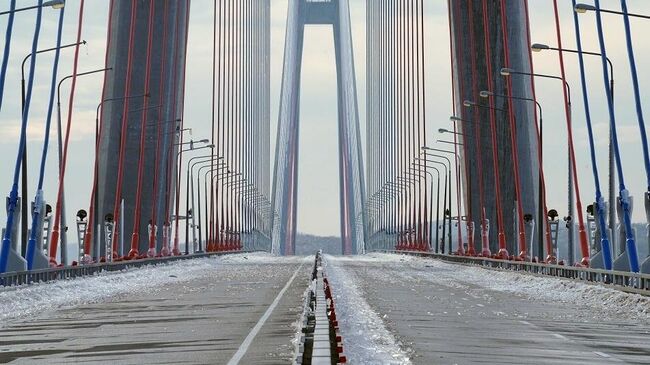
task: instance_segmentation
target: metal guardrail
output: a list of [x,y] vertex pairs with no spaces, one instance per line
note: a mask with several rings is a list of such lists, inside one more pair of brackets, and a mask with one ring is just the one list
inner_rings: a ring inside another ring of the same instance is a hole
[[59,280],[63,280],[92,275],[103,272],[109,272],[127,270],[127,269],[191,259],[218,256],[237,253],[249,253],[255,251],[229,251],[227,252],[202,253],[187,255],[152,258],[105,263],[61,267],[28,271],[14,272],[0,274],[0,286],[14,286]]
[[645,274],[578,267],[516,261],[503,260],[488,258],[441,254],[425,252],[385,250],[374,250],[374,252],[379,252],[410,255],[424,257],[429,257],[448,262],[485,267],[493,269],[521,272],[542,276],[548,276],[562,278],[599,284],[626,292],[640,294],[646,296],[650,296],[650,274]]

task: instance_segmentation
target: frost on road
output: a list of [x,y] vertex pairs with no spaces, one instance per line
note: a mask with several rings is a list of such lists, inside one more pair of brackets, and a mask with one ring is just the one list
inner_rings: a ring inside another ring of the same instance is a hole
[[[346,353],[355,363],[438,364],[473,363],[490,359],[489,363],[519,363],[524,356],[532,363],[573,363],[606,364],[623,361],[650,363],[650,350],[647,345],[650,334],[647,329],[650,324],[650,298],[626,293],[606,287],[562,279],[540,277],[519,273],[491,270],[479,267],[451,264],[432,259],[390,254],[370,254],[359,257],[326,257],[328,274],[331,278]],[[494,343],[511,344],[507,351],[493,352]],[[486,359],[479,354],[490,354]]]
[[343,338],[343,345],[347,358],[354,364],[411,364],[407,354],[389,331],[385,328],[382,320],[379,316],[367,303],[357,285],[354,273],[345,269],[339,265],[342,259],[326,255],[326,273],[330,281],[337,310],[337,316]]
[[93,276],[18,287],[0,288],[0,320],[24,317],[35,314],[42,314],[60,309],[69,308],[81,305],[116,300],[131,293],[148,293],[152,294],[163,291],[170,286],[192,286],[191,281],[198,278],[218,275],[222,278],[236,279],[240,277],[245,278],[249,271],[241,268],[241,264],[251,264],[251,270],[259,271],[258,275],[263,275],[265,271],[276,270],[272,267],[259,264],[301,263],[310,258],[297,257],[287,259],[260,253],[236,254],[217,257],[179,261],[167,264],[154,265],[117,272],[104,272]]

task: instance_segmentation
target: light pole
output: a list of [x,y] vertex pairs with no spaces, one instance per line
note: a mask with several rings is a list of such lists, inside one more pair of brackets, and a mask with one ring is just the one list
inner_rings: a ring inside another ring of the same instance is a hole
[[640,14],[630,13],[626,11],[621,12],[608,9],[604,9],[593,5],[579,3],[574,6],[574,11],[577,13],[585,13],[588,11],[607,13],[632,17],[646,19],[650,19],[650,16]]
[[[111,70],[113,68],[105,68],[69,75],[62,78],[57,85],[57,128],[58,146],[59,169],[60,171],[63,163],[63,138],[61,110],[61,85],[67,80],[76,77],[86,76]],[[67,228],[65,208],[65,199],[64,188],[61,189],[60,204],[60,223],[64,228],[61,235],[61,244],[62,248],[61,253],[62,262],[66,263],[67,255]],[[53,228],[55,231],[59,231],[58,226],[55,224]],[[56,259],[50,255],[51,261]],[[72,114],[72,109],[67,112]],[[62,180],[60,184],[64,184]],[[88,251],[91,247],[87,247]],[[89,226],[91,223],[89,220]]]
[[543,165],[543,110],[541,104],[532,98],[522,97],[500,94],[496,94],[490,91],[485,90],[480,92],[480,97],[484,98],[497,97],[523,101],[533,103],[537,106],[539,113],[539,124],[535,118],[535,130],[537,135],[538,145],[539,185],[538,204],[538,243],[539,259],[541,260],[544,253],[544,242],[546,241],[547,256],[545,260],[548,263],[555,263],[556,259],[553,249],[550,233],[550,226],[546,217],[548,210],[546,202],[546,189]]
[[19,12],[36,9],[40,7],[51,7],[51,8],[56,10],[64,8],[65,2],[65,0],[52,0],[50,1],[46,1],[41,4],[12,10],[0,12],[0,15],[6,15]]
[[[95,130],[95,157],[93,177],[93,182],[89,212],[88,223],[88,228],[84,237],[84,257],[83,259],[85,263],[89,263],[93,260],[90,255],[93,233],[95,222],[94,222],[99,216],[99,195],[97,184],[98,184],[99,154],[100,124],[100,111],[106,103],[120,100],[124,100],[134,98],[148,98],[150,94],[138,94],[112,98],[108,98],[101,101],[96,107]],[[100,232],[97,232],[97,241],[101,236]],[[97,257],[100,257],[100,253],[97,253]],[[59,114],[59,121],[60,119],[60,112]]]
[[[197,156],[193,157],[188,160],[186,176],[186,215],[189,216],[190,208],[189,204],[190,198],[192,202],[191,212],[192,226],[193,231],[195,228],[195,222],[196,210],[194,204],[194,182],[193,178],[194,174],[194,168],[197,164],[201,164],[209,162],[212,163],[213,155],[209,154],[207,155]],[[189,220],[186,220],[186,255],[189,254]],[[219,157],[215,159],[220,161],[224,157]],[[190,184],[191,186],[191,194],[190,192]],[[207,158],[210,160],[203,160]],[[200,161],[192,162],[196,160]]]
[[[440,187],[438,186],[437,198],[437,202],[436,231],[436,253],[439,253],[440,243],[442,243],[442,253],[444,253],[445,235],[445,216],[444,211],[447,206],[447,189],[448,185],[451,189],[451,162],[446,156],[433,154],[426,151],[427,150],[422,150],[422,155],[424,155],[424,158],[416,158],[432,163],[441,165],[444,169],[444,174],[443,179],[444,183],[443,192],[444,190],[443,205],[443,217],[442,226],[443,230],[442,237],[442,242],[440,242],[438,234],[440,226],[439,211],[439,193]],[[449,166],[445,165],[445,163],[439,161],[426,159],[430,157],[440,158],[446,160]],[[438,169],[439,178],[440,180],[440,173]],[[451,202],[451,193],[449,202]],[[449,186],[448,183],[448,178],[449,180]]]
[[[480,200],[480,216],[481,220],[480,224],[481,232],[481,251],[480,256],[487,257],[491,257],[491,252],[489,246],[489,230],[486,215],[483,175],[483,165],[481,156],[477,156],[478,175],[480,175],[478,179]],[[478,131],[475,135],[475,145],[476,151],[482,151],[480,140],[480,129],[478,129],[480,123],[454,116],[450,116],[450,121],[454,123],[454,131],[456,128],[455,123],[460,122],[474,125]],[[457,132],[450,131],[446,129],[440,129],[439,133],[451,133],[455,134]],[[477,112],[474,117],[478,117]]]
[[[492,147],[492,158],[494,175],[495,197],[496,206],[497,226],[498,232],[497,236],[499,249],[496,255],[497,258],[502,259],[509,259],[509,253],[507,249],[504,226],[503,212],[502,207],[500,178],[497,148],[496,126],[494,122],[495,118],[491,118],[490,121],[491,143]],[[485,106],[465,100],[462,104],[466,107],[472,107],[474,106],[488,109],[492,112],[499,110],[500,111],[504,111],[501,109],[495,108],[491,106]],[[450,119],[455,117],[452,116]]]
[[[613,138],[616,160],[616,164],[619,181],[619,195],[622,218],[625,228],[625,236],[629,265],[629,269],[634,272],[639,272],[640,269],[636,249],[636,239],[632,231],[631,214],[631,204],[629,192],[625,187],[623,171],[619,148],[616,126],[616,118],[614,108],[614,102],[608,92],[608,107],[610,126],[613,133]],[[627,11],[627,6],[625,0],[621,0],[621,6],[622,6],[626,38],[626,43],[632,78],[638,122],[640,129],[640,135],[642,140],[647,183],[647,190],[644,197],[645,198],[646,220],[650,222],[650,188],[650,164],[648,154],[648,146],[638,84],[638,80],[631,37],[631,32],[629,19],[630,15]],[[599,0],[595,0],[597,33],[600,47],[605,89],[610,86],[607,84],[608,78],[606,67],[606,51],[601,14],[600,4]],[[647,259],[643,266],[647,269],[648,261]]]
[[[21,244],[23,257],[26,253],[28,222],[27,224],[28,209],[28,184],[27,175],[28,171],[27,156],[27,145],[25,142],[22,159],[21,174],[22,195],[21,206]],[[23,60],[21,66],[21,112],[24,111],[25,105],[26,82],[25,77],[25,65],[33,53],[29,53]],[[86,44],[85,40],[81,42],[69,44],[57,47],[54,47],[37,51],[36,54],[47,53],[45,52],[55,51],[79,45],[80,44]]]
[[[524,222],[523,201],[519,170],[518,151],[516,133],[514,126],[514,122],[511,118],[510,123],[510,127],[511,152],[514,174],[515,190],[517,211],[518,241],[519,254],[515,258],[523,261],[528,261],[526,235]],[[486,106],[478,104],[472,101],[466,100],[462,104],[466,107],[483,107],[492,110],[499,110],[490,106]],[[511,109],[509,115],[514,118]]]
[[[604,201],[602,201],[602,196],[595,157],[595,147],[593,141],[593,137],[587,90],[584,68],[583,55],[597,56],[604,59],[607,63],[609,67],[609,93],[613,102],[615,98],[614,89],[614,69],[613,64],[609,57],[605,56],[601,53],[595,52],[583,51],[580,39],[577,16],[574,16],[575,25],[577,30],[576,36],[578,46],[578,50],[563,48],[551,47],[547,45],[538,43],[532,44],[531,49],[535,52],[540,52],[546,50],[550,50],[577,54],[579,58],[581,71],[581,81],[583,88],[583,97],[585,105],[586,120],[589,133],[591,154],[592,167],[596,184],[596,201],[599,218],[598,219],[599,230],[601,231],[601,246],[607,246],[606,250],[601,247],[603,251],[604,266],[608,269],[611,269],[611,256],[609,243],[615,247],[616,243],[616,235],[613,234],[609,237],[606,223],[599,221],[602,216],[604,221],[605,212]],[[609,131],[608,156],[608,194],[609,206],[608,213],[609,227],[613,233],[616,228],[616,185],[615,162],[615,156],[613,140],[613,131],[611,127]]]
[[584,225],[583,216],[582,203],[579,186],[573,139],[571,97],[570,86],[564,77],[560,77],[552,75],[516,71],[509,68],[502,68],[500,72],[502,76],[509,77],[512,75],[521,75],[559,80],[564,84],[563,92],[565,100],[565,112],[569,146],[568,151],[568,182],[569,214],[567,221],[569,232],[569,257],[570,261],[574,262],[574,255],[573,250],[574,244],[574,224],[572,220],[572,216],[574,211],[574,199],[571,188],[573,187],[575,191],[575,202],[577,210],[578,222],[578,232],[582,257],[580,264],[584,266],[589,266],[589,251],[587,233]]
[[[172,252],[173,255],[177,256],[181,254],[179,248],[179,222],[180,194],[180,178],[179,174],[175,174],[176,182],[175,181],[176,189],[176,199],[175,210],[176,216],[175,225],[174,240]],[[180,165],[181,161],[179,161],[181,154],[185,152],[190,152],[215,147],[212,144],[199,147],[194,147],[194,143],[208,144],[211,141],[208,139],[203,139],[198,141],[191,140],[187,142],[173,144],[172,147],[180,147],[174,160],[179,162],[178,165]],[[184,149],[181,147],[187,145],[191,146],[188,149]]]
[[[426,162],[439,163],[444,166],[444,164],[436,161],[424,159],[419,157],[415,159],[412,165],[420,167],[412,170],[425,172],[429,176],[431,180],[430,185],[430,207],[428,221],[429,223],[427,228],[428,230],[427,234],[429,239],[429,250],[433,249],[431,242],[432,235],[431,231],[431,227],[433,219],[433,175],[426,169],[432,169],[436,171],[437,175],[437,192],[436,205],[437,209],[436,220],[440,219],[439,218],[439,206],[440,184],[440,177],[441,173],[437,168],[432,166],[420,165],[420,162]],[[438,225],[436,221],[436,234],[435,241],[436,239],[435,252],[439,251],[438,250]]]
[[[446,214],[447,210],[449,213],[449,217],[451,218],[452,205],[452,176],[453,176],[451,164],[451,160],[444,155],[449,154],[453,155],[457,180],[459,179],[460,173],[458,157],[455,152],[441,149],[424,146],[422,149],[424,152],[425,156],[431,157],[435,157],[443,159],[448,162],[448,181],[446,181],[445,187],[449,186],[447,194],[447,188],[445,188],[443,207],[442,234],[442,241],[441,254],[445,252],[444,246],[446,239],[449,238],[448,250],[448,254],[452,254],[451,225],[451,219],[447,221]],[[458,184],[457,185],[457,192],[456,197],[458,206],[460,206],[460,198]],[[447,225],[449,229],[447,238],[446,236]],[[430,152],[437,152],[441,154],[435,154]]]

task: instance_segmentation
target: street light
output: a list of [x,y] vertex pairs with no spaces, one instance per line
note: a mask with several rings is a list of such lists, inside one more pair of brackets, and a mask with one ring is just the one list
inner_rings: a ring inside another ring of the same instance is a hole
[[[63,162],[63,139],[61,109],[61,85],[67,80],[76,77],[85,76],[112,70],[112,68],[110,67],[69,75],[62,78],[57,85],[57,127],[58,147],[59,167],[59,171]],[[65,209],[65,195],[63,187],[62,189],[60,199],[60,223],[64,228],[61,233],[61,245],[64,249],[61,250],[62,262],[66,262],[63,258],[67,259],[67,234],[67,227]],[[90,246],[85,247],[85,252],[90,252]],[[92,229],[90,218],[89,220],[89,230]],[[72,109],[67,112],[72,114]]]
[[[572,122],[572,111],[570,85],[564,78],[552,75],[517,71],[507,68],[501,68],[501,75],[508,77],[512,75],[522,75],[559,80],[565,85],[563,90],[565,99],[565,112],[569,147],[568,150],[568,199],[569,217],[573,216],[574,208],[574,197],[571,188],[573,187],[575,192],[578,220],[578,233],[582,258],[580,263],[584,266],[589,266],[589,249],[587,235],[583,220],[582,202],[579,187],[573,139]],[[569,243],[569,257],[570,261],[574,261],[574,247],[574,224],[568,221]]]
[[587,4],[579,3],[574,6],[574,11],[579,14],[583,14],[589,11],[598,11],[598,12],[614,14],[619,15],[626,15],[632,17],[646,19],[650,19],[650,16],[625,12],[616,11],[608,9],[599,8],[595,6]]
[[46,7],[50,7],[55,10],[58,10],[64,8],[65,2],[65,0],[52,0],[48,1],[44,1],[41,5],[36,5],[17,9],[6,11],[0,12],[0,15],[5,15],[20,12],[39,8],[40,7],[44,8]]
[[[23,143],[24,146],[21,164],[21,190],[22,194],[21,207],[21,243],[23,257],[26,253],[27,237],[28,224],[27,226],[28,204],[28,177],[27,144]],[[25,68],[26,63],[32,55],[30,52],[23,60],[21,66],[21,112],[24,111],[25,105],[26,91]],[[39,54],[64,49],[86,43],[85,39],[82,42],[69,44],[36,51],[35,54]]]
[[[608,188],[609,210],[608,214],[610,225],[610,227],[614,232],[616,219],[615,208],[616,194],[615,171],[615,159],[613,141],[613,131],[610,127],[609,135],[608,156],[609,161],[608,166],[609,170],[608,181]],[[615,83],[614,78],[614,69],[613,64],[609,57],[598,52],[583,51],[579,49],[571,49],[552,47],[544,44],[536,43],[531,46],[531,49],[535,52],[540,52],[544,50],[552,50],[562,52],[574,53],[580,55],[588,55],[600,57],[601,59],[605,59],[609,67],[610,81],[610,92],[612,100],[614,100],[614,87]],[[615,246],[615,237],[611,236],[610,241]],[[589,119],[587,122],[590,123]]]
[[[556,259],[551,241],[550,231],[550,227],[546,218],[546,213],[548,210],[546,202],[546,189],[543,168],[543,110],[541,104],[536,100],[532,98],[507,95],[503,94],[496,94],[487,90],[480,91],[480,97],[484,98],[497,97],[523,101],[532,102],[536,105],[539,111],[539,125],[536,124],[535,129],[537,134],[538,144],[539,183],[538,224],[538,248],[540,259],[543,255],[544,241],[544,237],[546,237],[546,244],[547,254],[546,263],[555,263]],[[545,230],[541,229],[543,223]]]

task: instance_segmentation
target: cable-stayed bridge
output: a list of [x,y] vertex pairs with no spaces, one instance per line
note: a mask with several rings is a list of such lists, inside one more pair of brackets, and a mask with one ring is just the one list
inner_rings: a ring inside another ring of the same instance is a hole
[[[545,12],[553,37],[545,44],[532,42],[537,5],[519,0],[452,0],[433,4],[420,0],[288,0],[281,12],[285,39],[272,39],[278,5],[270,0],[175,1],[111,0],[107,8],[103,64],[87,64],[81,56],[97,5],[83,0],[9,1],[0,12],[5,32],[0,80],[0,119],[12,111],[9,101],[20,99],[21,118],[15,123],[18,136],[1,142],[13,146],[4,168],[8,191],[0,251],[1,362],[22,363],[118,362],[123,363],[387,363],[647,363],[650,359],[647,328],[650,323],[650,162],[645,128],[642,29],[649,26],[641,4],[546,0]],[[331,34],[336,69],[336,112],[337,150],[326,152],[339,167],[340,256],[295,257],[298,226],[299,165],[301,120],[301,91],[311,80],[303,70],[307,27],[322,26]],[[209,68],[201,75],[209,86],[209,113],[199,122],[185,117],[200,104],[188,97],[197,85],[188,79],[194,46],[209,57]],[[432,82],[431,49],[449,54],[450,116],[440,121],[440,81]],[[74,165],[70,150],[87,105],[93,116],[88,172]],[[87,78],[101,77],[100,99],[88,101]],[[10,72],[22,68],[20,95],[13,99]],[[41,125],[42,147],[35,151],[26,134]],[[431,35],[436,19],[447,19],[449,32]],[[558,159],[551,146],[563,138],[567,155]],[[191,21],[196,13],[209,14],[209,27]],[[615,85],[628,100],[619,101],[613,87],[624,71],[626,81]],[[70,207],[70,197],[83,194],[86,205]],[[71,180],[87,182],[88,192],[71,189]],[[552,58],[556,74],[537,71]],[[544,113],[562,116],[544,129]],[[634,203],[646,212],[644,223],[633,211]],[[273,53],[282,53],[282,64],[272,68]],[[549,89],[561,102],[550,110]],[[538,52],[553,57],[535,65]],[[42,123],[34,107],[46,105]],[[200,34],[201,44],[191,42],[195,28]],[[276,99],[272,75],[280,75]],[[29,32],[30,44],[15,41]],[[613,33],[610,24],[619,24],[624,32]],[[52,170],[57,175],[54,184],[46,183]],[[210,131],[204,135],[192,134],[192,128]],[[439,50],[443,37],[450,49]],[[54,33],[55,44],[43,42]]]

